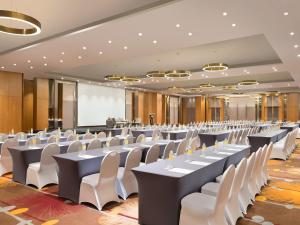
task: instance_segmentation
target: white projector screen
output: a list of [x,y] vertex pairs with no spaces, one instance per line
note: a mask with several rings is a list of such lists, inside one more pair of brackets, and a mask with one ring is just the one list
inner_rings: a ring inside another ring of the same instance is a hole
[[108,117],[120,118],[125,119],[125,90],[123,89],[114,88],[106,87],[95,85],[90,84],[78,83],[78,126],[90,126],[105,125]]

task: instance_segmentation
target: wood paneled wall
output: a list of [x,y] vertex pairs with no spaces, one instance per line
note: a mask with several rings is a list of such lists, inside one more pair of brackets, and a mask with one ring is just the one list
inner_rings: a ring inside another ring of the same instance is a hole
[[0,71],[0,132],[9,133],[13,128],[17,132],[22,130],[22,108],[23,78],[23,74],[3,71]]
[[165,104],[165,96],[159,93],[149,92],[139,92],[137,93],[138,99],[138,116],[143,124],[148,124],[149,122],[149,114],[154,114],[155,118],[154,122],[160,124],[166,123],[165,122],[165,117],[166,117],[165,113],[166,109]]
[[34,82],[34,129],[39,130],[43,130],[43,129],[48,127],[48,117],[49,97],[49,81],[46,79],[35,79]]
[[23,101],[23,131],[28,131],[32,128],[34,127],[33,124],[33,108],[34,90],[34,81],[32,80],[24,80],[24,84]]
[[205,97],[201,96],[195,98],[196,104],[195,121],[198,122],[204,121],[206,120],[205,111]]
[[287,120],[290,121],[295,121],[299,120],[299,93],[288,93],[287,96]]

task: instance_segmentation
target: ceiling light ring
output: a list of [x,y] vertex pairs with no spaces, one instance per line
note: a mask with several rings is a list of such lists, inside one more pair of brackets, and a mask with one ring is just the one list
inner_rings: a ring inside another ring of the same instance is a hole
[[217,72],[224,71],[228,70],[229,66],[227,64],[223,63],[208,63],[210,64],[205,64],[202,68],[203,71],[210,72]]
[[191,72],[186,70],[173,70],[169,71],[166,71],[165,76],[171,78],[187,78],[191,76]]
[[41,31],[41,23],[36,19],[28,15],[12,11],[4,10],[0,10],[0,18],[2,18],[19,21],[30,25],[33,28],[28,28],[24,29],[11,27],[0,25],[0,32],[15,35],[26,36],[30,36],[39,34]]
[[135,76],[123,76],[121,79],[122,82],[139,82],[141,79],[139,77]]
[[118,75],[107,75],[106,77],[105,75],[105,80],[110,81],[121,81],[123,77],[124,76]]
[[216,86],[209,83],[203,83],[205,84],[201,84],[200,83],[199,88],[204,88],[202,89],[207,88],[213,88]]
[[150,71],[146,73],[146,77],[151,78],[164,78],[166,77],[166,73],[162,71]]
[[260,83],[258,81],[254,80],[245,80],[238,83],[239,86],[248,86],[257,85]]

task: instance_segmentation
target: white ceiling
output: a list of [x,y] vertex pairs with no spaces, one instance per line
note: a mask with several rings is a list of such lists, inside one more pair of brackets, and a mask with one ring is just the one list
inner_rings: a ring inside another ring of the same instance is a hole
[[[239,79],[257,79],[262,83],[266,83],[264,88],[284,88],[299,87],[300,77],[300,46],[300,27],[299,0],[270,0],[266,1],[256,0],[183,0],[179,1],[119,0],[94,1],[68,0],[61,1],[55,0],[39,1],[29,0],[33,4],[26,4],[22,1],[15,0],[12,9],[30,14],[42,22],[43,30],[41,35],[33,37],[17,37],[4,34],[0,34],[0,52],[6,52],[0,56],[0,69],[3,65],[6,70],[24,72],[27,78],[38,77],[73,77],[77,79],[88,79],[102,82],[104,76],[111,73],[126,73],[130,75],[143,75],[146,71],[160,69],[187,69],[196,71],[189,80],[145,79],[140,83],[131,85],[154,89],[162,89],[168,86],[192,85],[196,86],[201,83],[207,82],[213,77],[216,83],[229,83],[235,81],[232,77]],[[198,71],[204,63],[221,62],[228,63],[231,68],[225,73],[210,74]],[[16,49],[26,44],[41,42],[29,48],[7,52],[10,49]],[[0,1],[0,9],[10,9],[10,3]],[[81,26],[85,28],[82,32],[67,32]],[[280,74],[285,74],[282,79],[275,79]],[[228,16],[223,16],[222,12],[227,12]],[[140,7],[144,7],[138,10],[129,11]],[[289,16],[284,16],[284,12],[288,12]],[[123,84],[113,84],[117,86],[123,86]],[[298,43],[299,48],[293,48]],[[296,34],[291,37],[290,32]],[[107,40],[113,41],[110,45]],[[179,28],[174,25],[180,24]],[[31,59],[31,63],[26,62]],[[137,35],[141,32],[142,36]],[[87,49],[83,50],[84,45]]]

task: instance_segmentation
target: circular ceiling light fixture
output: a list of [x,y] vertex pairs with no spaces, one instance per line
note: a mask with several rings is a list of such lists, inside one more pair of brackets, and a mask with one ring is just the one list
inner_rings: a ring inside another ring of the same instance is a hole
[[31,26],[31,28],[20,28],[10,27],[2,25],[0,25],[0,32],[14,35],[27,36],[31,36],[39,34],[41,31],[41,23],[36,19],[28,15],[12,11],[4,10],[0,10],[0,19],[7,19],[9,20],[21,22]]
[[227,64],[223,63],[212,63],[208,64],[205,64],[202,69],[203,71],[212,72],[218,72],[227,70],[230,67]]
[[236,85],[226,85],[228,86],[224,86],[223,85],[222,90],[227,91],[233,91],[238,90],[238,89]]
[[203,83],[205,84],[200,84],[200,88],[211,88],[215,87],[215,86],[209,83]]
[[139,82],[140,80],[140,78],[135,76],[126,76],[122,77],[121,81],[124,82]]
[[243,81],[238,83],[239,86],[246,86],[257,85],[260,83],[258,81],[254,80],[245,80]]
[[185,92],[194,93],[200,93],[204,91],[200,88],[185,88],[184,90]]
[[165,74],[166,77],[175,78],[186,78],[191,76],[191,72],[186,70],[173,70],[171,71],[167,71]]
[[107,75],[106,77],[105,75],[105,80],[112,81],[121,81],[123,77],[124,76],[116,75]]
[[168,89],[166,90],[176,93],[184,91],[183,90],[183,88],[175,87],[177,86],[171,86],[173,87],[168,87]]
[[146,75],[147,77],[152,78],[162,78],[166,77],[166,76],[165,72],[161,71],[149,71],[151,72],[147,72]]

